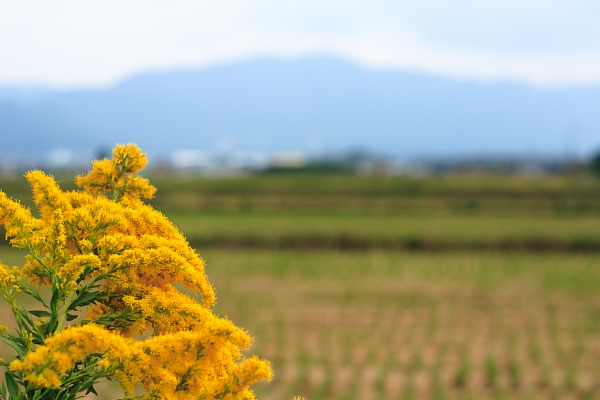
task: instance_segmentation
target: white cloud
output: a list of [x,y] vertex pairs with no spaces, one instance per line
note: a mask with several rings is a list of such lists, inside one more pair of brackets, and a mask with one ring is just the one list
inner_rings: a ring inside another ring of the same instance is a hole
[[0,0],[0,82],[42,84],[68,87],[111,84],[127,76],[148,69],[199,67],[259,55],[294,56],[312,53],[342,55],[371,66],[409,68],[453,76],[478,79],[512,79],[539,85],[600,84],[600,27],[600,3],[584,0],[493,0],[488,1],[474,0],[449,1],[445,0],[346,0],[224,0],[217,2],[191,0]]
[[[455,45],[467,45],[486,50],[494,49],[536,51],[542,49],[570,48],[584,46],[600,49],[597,39],[600,34],[600,26],[597,22],[600,12],[600,3],[587,0],[520,0],[489,1],[473,0],[450,1],[444,0],[375,0],[343,1],[289,0],[285,2],[270,0],[249,3],[248,12],[244,15],[259,26],[273,27],[277,30],[294,31],[306,33],[315,32],[326,35],[351,33],[373,24],[402,26],[425,40],[433,43]],[[263,8],[256,7],[259,2]]]

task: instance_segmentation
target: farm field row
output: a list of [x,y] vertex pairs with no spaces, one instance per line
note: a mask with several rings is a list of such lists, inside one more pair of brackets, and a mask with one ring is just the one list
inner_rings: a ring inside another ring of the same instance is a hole
[[268,193],[323,194],[329,195],[336,194],[390,195],[415,194],[433,195],[438,194],[493,194],[498,195],[553,194],[558,195],[567,193],[582,194],[591,194],[600,192],[600,181],[593,176],[581,174],[575,175],[566,174],[558,175],[456,174],[449,174],[414,176],[387,176],[383,175],[365,176],[345,173],[271,173],[269,174],[253,174],[241,176],[217,177],[194,175],[149,175],[153,184],[163,191],[176,191],[210,193],[229,193],[264,194]]
[[[217,291],[216,311],[248,330],[257,339],[250,352],[271,360],[275,371],[274,381],[255,386],[260,399],[291,399],[295,394],[311,399],[596,399],[600,395],[600,255],[463,252],[441,253],[415,253],[380,251],[310,251],[222,250],[211,248],[198,251],[207,262],[207,272]],[[8,264],[21,264],[22,253],[0,247],[0,260]],[[105,391],[102,398],[108,400],[111,392]]]
[[341,212],[367,214],[426,216],[460,215],[473,216],[481,215],[488,216],[537,216],[544,217],[553,216],[557,217],[600,216],[600,195],[596,193],[592,194],[574,194],[566,193],[547,195],[528,194],[520,195],[496,194],[490,193],[463,194],[404,195],[341,193],[332,194],[288,193],[279,194],[269,193],[218,193],[188,192],[182,191],[160,191],[151,202],[156,208],[167,210],[233,212],[240,212],[244,213],[256,211],[263,212],[275,211],[298,212]]
[[[229,212],[271,212],[275,211],[298,212],[337,212],[414,215],[427,216],[453,215],[552,216],[564,217],[577,216],[600,216],[600,180],[585,176],[547,176],[533,177],[492,175],[430,176],[421,178],[372,176],[368,177],[345,174],[259,174],[240,177],[215,177],[159,175],[151,177],[151,182],[159,189],[151,204],[162,210]],[[15,176],[11,179],[0,179],[0,187],[10,196],[18,199],[28,206],[32,205],[30,190],[24,178]],[[73,176],[58,177],[59,184],[65,189],[74,189]]]
[[258,385],[259,398],[284,399],[299,394],[311,399],[592,399],[600,397],[600,283],[599,256],[465,253],[439,254],[368,252],[221,251],[212,249],[201,251],[208,264],[208,273],[218,293],[217,310],[250,331],[257,338],[252,351],[273,361],[276,374],[272,383]]
[[337,174],[267,174],[232,178],[172,177],[151,179],[159,190],[152,202],[159,209],[167,210],[247,212],[258,211],[319,212],[343,212],[415,215],[470,215],[571,216],[600,215],[600,180],[584,176],[551,176],[533,177],[492,175],[430,176],[421,178],[399,177],[371,177]]
[[600,217],[555,218],[550,217],[434,216],[411,216],[345,213],[296,213],[286,212],[216,213],[199,212],[195,213],[167,212],[167,216],[186,236],[193,245],[204,246],[290,248],[383,248],[421,250],[479,249],[567,250],[600,251]]

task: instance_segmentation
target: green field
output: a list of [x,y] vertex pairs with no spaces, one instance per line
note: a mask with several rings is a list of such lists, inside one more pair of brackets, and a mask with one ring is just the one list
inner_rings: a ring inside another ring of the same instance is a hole
[[[245,213],[258,211],[325,212],[340,212],[415,215],[482,215],[557,216],[562,217],[600,215],[600,180],[588,175],[532,176],[492,175],[437,175],[423,177],[361,176],[346,174],[292,174],[281,173],[226,177],[206,177],[191,175],[158,175],[150,176],[151,181],[158,189],[156,197],[150,201],[156,208],[167,211],[212,211]],[[0,188],[11,196],[19,199],[25,204],[32,205],[29,189],[24,177],[19,176],[0,178]],[[74,189],[73,174],[61,173],[55,178],[64,189]]]
[[300,394],[310,399],[590,399],[600,398],[600,256],[459,253],[449,254],[417,254],[375,251],[371,252],[220,251],[207,250],[202,252],[219,297],[217,310],[249,330],[257,338],[253,351],[272,360],[277,374],[274,381],[257,388],[265,399],[280,399]]
[[[256,339],[251,352],[273,361],[275,380],[255,386],[260,399],[289,399],[298,394],[310,399],[376,400],[381,399],[600,399],[600,182],[587,177],[534,177],[482,176],[407,178],[340,176],[313,176],[276,174],[251,177],[154,179],[159,191],[152,203],[178,226],[207,262],[208,274],[217,291],[217,311],[247,329]],[[31,205],[30,196],[22,181],[0,182],[9,194]],[[0,261],[10,264],[21,264],[22,253],[0,245]],[[115,396],[105,390],[101,398],[110,400]]]
[[[247,329],[256,339],[251,352],[273,361],[275,376],[273,382],[256,385],[256,390],[262,399],[288,399],[297,394],[314,399],[600,399],[600,255],[453,252],[440,254],[379,251],[349,251],[233,250],[201,249],[200,254],[207,260],[209,276],[216,288],[218,298],[216,310]],[[0,256],[5,261],[18,262],[21,254],[3,249]]]
[[[600,252],[600,180],[585,176],[551,176],[527,177],[494,175],[488,176],[432,176],[420,178],[398,177],[366,177],[351,175],[264,174],[241,177],[217,178],[189,176],[172,177],[154,176],[151,181],[158,187],[157,196],[149,202],[175,222],[194,246],[219,247],[322,249],[378,249],[430,251],[445,250],[499,250]],[[0,180],[0,188],[29,206],[34,205],[25,179],[16,177],[10,180]],[[59,183],[65,188],[74,189],[73,179],[59,176]]]
[[207,246],[283,248],[346,248],[351,249],[374,248],[420,250],[476,249],[528,249],[536,251],[561,250],[600,251],[600,217],[593,216],[565,218],[547,217],[485,216],[416,216],[323,212],[314,213],[284,212],[273,212],[234,213],[222,212],[166,212],[167,216],[181,229],[192,244],[199,246]]

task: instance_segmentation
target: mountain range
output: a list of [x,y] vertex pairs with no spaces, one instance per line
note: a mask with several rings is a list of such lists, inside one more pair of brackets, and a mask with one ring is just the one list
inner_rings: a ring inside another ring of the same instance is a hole
[[540,89],[512,82],[479,82],[453,79],[402,70],[372,70],[338,58],[315,57],[290,60],[264,58],[194,70],[148,72],[125,80],[108,89],[63,91],[40,88],[0,86],[0,155],[41,154],[58,147],[80,152],[112,147],[116,143],[134,142],[152,155],[165,155],[180,149],[199,149],[224,152],[238,150],[267,153],[293,150],[316,153],[338,152],[360,149],[394,156],[512,154],[562,155],[567,152],[590,153],[600,146],[600,87],[582,88]]

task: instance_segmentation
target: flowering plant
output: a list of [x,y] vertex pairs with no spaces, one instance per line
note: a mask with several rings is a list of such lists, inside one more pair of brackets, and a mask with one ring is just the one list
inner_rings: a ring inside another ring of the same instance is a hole
[[[136,174],[146,166],[147,159],[137,146],[131,144],[115,147],[112,160],[94,161],[92,172],[75,180],[81,191],[62,191],[53,178],[40,171],[26,173],[40,215],[37,219],[29,209],[0,192],[0,221],[12,246],[29,250],[25,265],[20,268],[0,264],[0,292],[11,308],[16,321],[16,331],[11,334],[5,326],[0,331],[0,340],[14,349],[16,356],[11,362],[0,361],[6,369],[5,380],[0,387],[0,400],[73,400],[91,392],[97,394],[94,385],[103,378],[118,380],[129,399],[253,399],[254,395],[248,386],[259,380],[271,378],[270,363],[255,357],[245,359],[240,351],[250,346],[251,337],[231,322],[214,314],[210,307],[215,302],[215,294],[205,274],[203,261],[166,217],[140,200],[152,196],[156,189]],[[28,310],[16,301],[20,294],[28,295],[40,305],[36,310]],[[194,293],[187,294],[179,290],[182,285]],[[145,393],[134,397],[136,387]],[[45,285],[50,291],[39,291]]]

